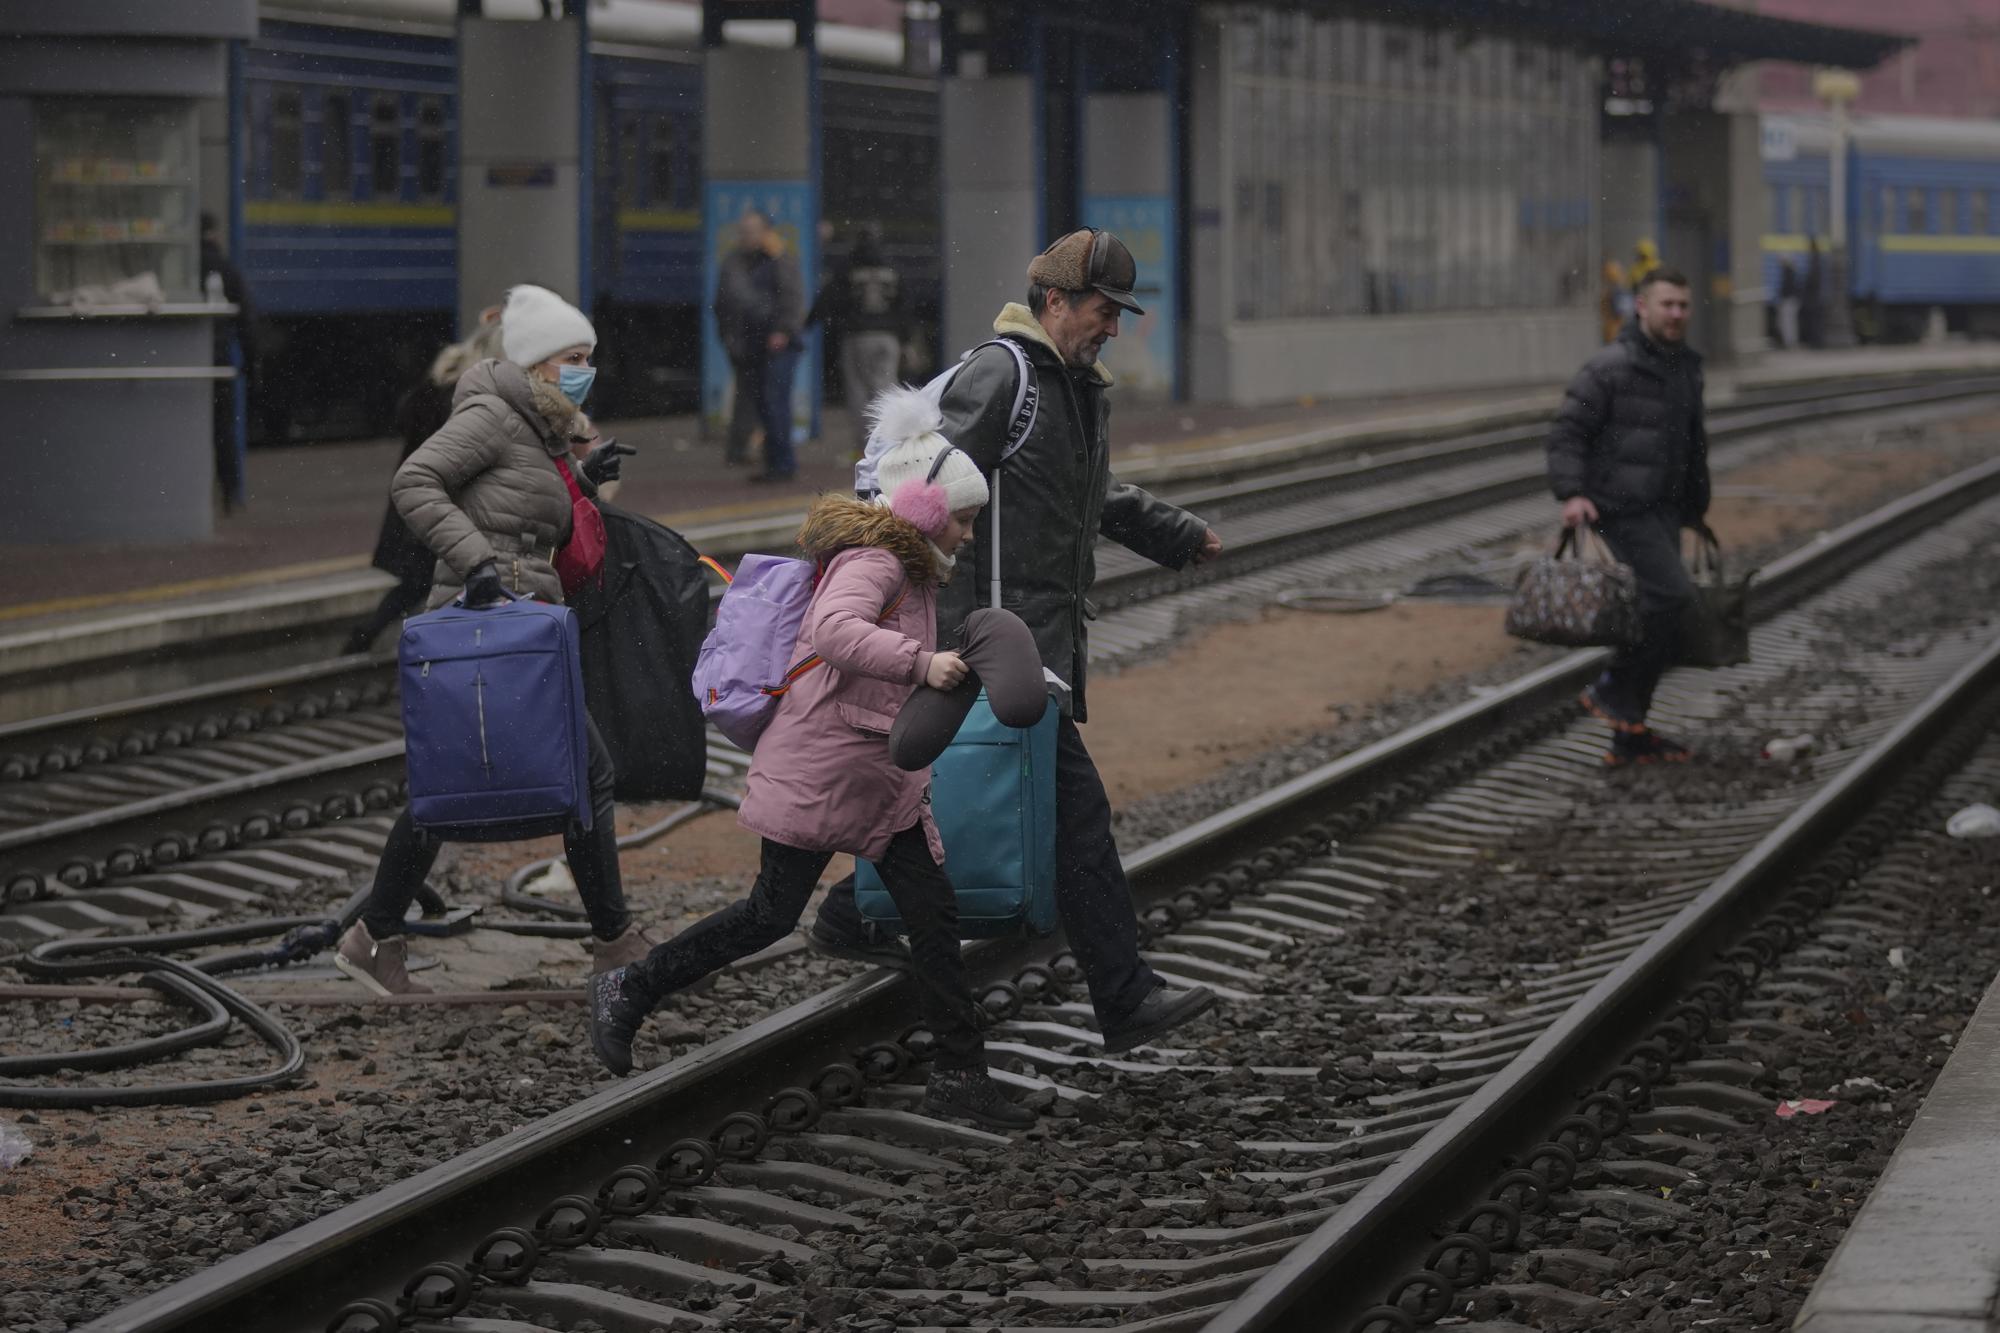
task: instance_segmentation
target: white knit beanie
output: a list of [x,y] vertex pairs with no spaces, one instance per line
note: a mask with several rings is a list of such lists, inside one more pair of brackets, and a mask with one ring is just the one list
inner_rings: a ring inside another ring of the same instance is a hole
[[935,541],[953,512],[984,506],[990,497],[987,483],[973,460],[938,433],[943,419],[936,401],[921,391],[901,386],[884,391],[870,406],[874,440],[892,444],[876,458],[877,504],[886,506]]
[[581,345],[593,348],[598,340],[593,326],[581,311],[547,288],[526,284],[511,288],[501,318],[501,341],[507,360],[526,369],[546,361],[566,349]]

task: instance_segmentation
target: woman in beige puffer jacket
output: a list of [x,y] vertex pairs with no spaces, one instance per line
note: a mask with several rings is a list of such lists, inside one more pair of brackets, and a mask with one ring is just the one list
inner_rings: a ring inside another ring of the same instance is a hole
[[[588,391],[596,332],[581,312],[543,288],[524,286],[512,289],[501,322],[505,359],[481,361],[460,376],[449,421],[402,464],[391,485],[392,502],[411,529],[439,558],[430,604],[438,607],[464,593],[469,606],[501,600],[504,590],[561,604],[564,593],[552,560],[572,532],[572,499],[556,462],[588,428],[578,409]],[[339,944],[335,965],[380,995],[430,990],[408,980],[403,932],[404,915],[439,854],[440,841],[417,828],[406,809],[388,834],[369,901]],[[588,722],[593,827],[572,823],[563,836],[566,858],[593,930],[593,971],[608,970],[642,958],[654,943],[633,921],[623,899],[616,838],[612,761],[594,722]],[[585,493],[593,491],[590,481],[572,469]]]

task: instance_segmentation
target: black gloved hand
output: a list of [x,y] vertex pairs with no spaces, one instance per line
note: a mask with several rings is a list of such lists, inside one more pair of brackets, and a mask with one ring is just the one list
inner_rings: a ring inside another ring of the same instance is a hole
[[620,478],[622,456],[635,455],[638,451],[633,447],[622,445],[614,438],[607,438],[581,464],[581,472],[594,483],[600,485]]
[[463,599],[466,606],[479,606],[508,601],[507,593],[499,575],[495,561],[487,560],[474,568],[466,579]]

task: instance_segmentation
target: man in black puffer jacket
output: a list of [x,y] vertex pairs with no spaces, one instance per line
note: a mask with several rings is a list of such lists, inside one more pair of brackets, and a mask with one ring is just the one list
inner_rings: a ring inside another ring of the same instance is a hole
[[[999,604],[1017,614],[1033,634],[1044,668],[1062,683],[1056,762],[1056,901],[1068,943],[1084,973],[1108,1054],[1128,1050],[1187,1022],[1214,1005],[1212,990],[1169,985],[1140,955],[1135,910],[1112,831],[1109,799],[1077,726],[1086,720],[1087,628],[1098,538],[1106,537],[1161,565],[1176,569],[1220,555],[1223,541],[1203,520],[1111,475],[1109,455],[1109,372],[1098,361],[1104,343],[1117,335],[1122,314],[1143,314],[1133,295],[1137,266],[1127,247],[1112,233],[1085,229],[1069,233],[1030,263],[1028,304],[1006,304],[993,324],[994,333],[1020,349],[984,344],[965,360],[941,393],[942,435],[978,465],[992,492],[938,602],[939,643],[955,642],[969,616],[992,593],[994,522],[999,522]],[[830,889],[807,941],[816,951],[849,959],[908,964],[863,939],[849,881]],[[1017,440],[1010,424],[1023,409],[1022,361],[1032,376],[1033,420]]]
[[1677,655],[1680,617],[1695,594],[1681,555],[1681,528],[1702,530],[1711,495],[1700,356],[1684,343],[1692,296],[1685,276],[1673,269],[1655,269],[1638,287],[1636,315],[1613,343],[1587,361],[1569,385],[1549,435],[1547,467],[1566,527],[1592,526],[1636,575],[1640,589],[1641,640],[1619,652],[1608,670],[1582,693],[1581,705],[1614,729],[1607,764],[1686,760],[1689,749],[1648,729],[1646,722],[1656,684]]

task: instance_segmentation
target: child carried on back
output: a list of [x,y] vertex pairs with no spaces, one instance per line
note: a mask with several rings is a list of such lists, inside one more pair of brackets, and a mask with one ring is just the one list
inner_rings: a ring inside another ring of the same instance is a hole
[[[1023,1128],[1036,1117],[1007,1097],[990,1078],[960,950],[956,902],[928,801],[929,768],[907,771],[892,761],[887,737],[914,690],[954,691],[968,681],[968,665],[957,653],[936,650],[936,597],[990,492],[976,464],[936,432],[942,421],[934,402],[916,390],[894,389],[876,403],[877,433],[902,440],[879,464],[884,494],[871,501],[824,495],[811,506],[797,542],[821,573],[800,631],[795,662],[817,655],[823,666],[796,675],[756,745],[738,820],[762,838],[760,871],[748,896],[706,917],[631,965],[591,979],[590,1038],[601,1061],[616,1074],[632,1068],[631,1043],[644,1019],[667,997],[727,964],[774,944],[794,929],[825,868],[838,852],[874,861],[908,929],[923,1021],[937,1041],[924,1107],[996,1128]],[[1039,659],[1025,626],[1004,611],[1006,649],[981,653],[989,691],[1033,719],[1044,701]]]

